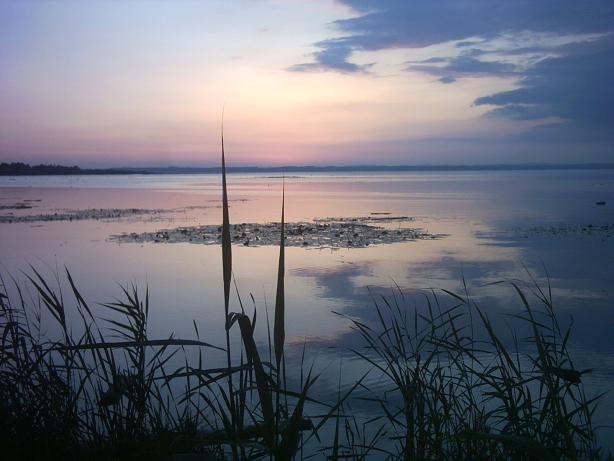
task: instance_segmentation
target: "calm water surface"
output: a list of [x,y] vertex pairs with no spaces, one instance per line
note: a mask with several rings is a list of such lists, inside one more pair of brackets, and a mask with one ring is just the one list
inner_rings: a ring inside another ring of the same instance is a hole
[[[395,283],[408,292],[431,287],[461,291],[463,276],[474,299],[491,315],[516,312],[521,307],[510,288],[486,286],[498,280],[527,279],[525,267],[545,286],[549,277],[557,309],[563,319],[574,318],[573,352],[578,368],[596,368],[587,380],[591,393],[611,389],[614,375],[614,240],[610,233],[585,233],[582,228],[614,225],[614,171],[571,171],[475,172],[372,174],[320,174],[286,178],[286,221],[307,221],[315,218],[367,216],[374,212],[415,217],[410,226],[448,235],[441,239],[388,244],[359,249],[286,249],[286,305],[287,339],[296,352],[304,344],[325,368],[358,340],[346,321],[332,312],[341,312],[368,321],[373,320],[373,303],[368,292],[390,294]],[[26,201],[34,208],[22,210],[0,210],[0,214],[36,214],[95,208],[138,208],[165,209],[166,213],[106,221],[87,220],[32,223],[0,223],[0,264],[3,273],[17,276],[31,264],[49,275],[67,265],[88,300],[102,303],[120,295],[119,283],[149,284],[151,300],[150,337],[194,336],[193,319],[198,324],[201,337],[219,345],[223,343],[223,301],[220,247],[184,243],[168,244],[113,243],[107,239],[115,233],[148,231],[179,226],[221,223],[220,179],[213,175],[137,175],[133,176],[39,177],[0,177],[0,206]],[[252,310],[251,293],[258,305],[260,338],[265,338],[264,306],[274,304],[278,249],[274,247],[233,247],[233,270],[243,302]],[[279,221],[281,198],[281,178],[264,175],[229,175],[230,217],[232,223]],[[612,397],[606,397],[599,417],[605,424],[614,406]],[[330,377],[322,382],[335,388],[338,364],[333,364]],[[352,365],[345,365],[347,380],[352,380]],[[548,231],[549,226],[569,229],[564,233]],[[240,310],[237,296],[233,296],[233,310]]]

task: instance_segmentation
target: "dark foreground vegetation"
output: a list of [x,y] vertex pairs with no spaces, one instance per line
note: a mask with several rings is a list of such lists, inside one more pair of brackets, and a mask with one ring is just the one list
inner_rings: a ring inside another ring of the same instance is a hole
[[[256,321],[264,313],[253,307],[245,308],[237,291],[237,309],[231,309],[232,263],[225,170],[223,163],[223,218],[222,235],[224,306],[220,306],[220,328],[225,328],[226,344],[211,344],[200,338],[196,323],[194,338],[151,338],[148,332],[149,295],[133,287],[124,287],[121,299],[101,306],[91,306],[81,294],[68,271],[52,283],[32,268],[24,285],[12,279],[3,280],[0,287],[0,441],[3,459],[186,460],[260,459],[553,460],[602,459],[591,420],[598,396],[586,397],[582,381],[584,372],[576,369],[568,352],[570,329],[559,326],[550,291],[509,284],[517,292],[519,308],[516,320],[527,328],[529,336],[502,335],[469,296],[443,290],[409,298],[399,289],[391,297],[372,300],[376,322],[347,318],[362,338],[362,345],[348,352],[364,366],[365,374],[354,383],[342,386],[328,399],[312,393],[322,376],[304,359],[291,363],[285,356],[284,238],[283,203],[277,294],[271,325],[265,309],[269,344],[258,343],[254,336]],[[227,365],[217,369],[207,366],[207,356],[217,353],[222,355]],[[354,409],[360,405],[370,405],[369,417]],[[374,377],[384,386],[375,388],[364,384]],[[231,351],[232,338],[240,338],[241,349]]]
[[[582,384],[583,372],[576,370],[567,351],[569,330],[561,331],[549,295],[536,289],[531,298],[540,304],[535,307],[518,287],[519,304],[525,309],[521,320],[531,328],[531,337],[522,339],[497,336],[488,317],[469,299],[450,293],[432,293],[421,302],[403,298],[402,292],[374,304],[379,320],[374,326],[353,319],[353,325],[362,335],[365,345],[351,352],[364,361],[365,369],[385,383],[386,392],[371,392],[361,380],[340,390],[332,400],[325,401],[309,393],[319,376],[303,363],[286,363],[273,343],[280,347],[284,333],[275,327],[264,354],[252,335],[257,314],[228,313],[226,329],[242,337],[243,351],[230,357],[228,367],[210,368],[205,363],[218,346],[200,340],[195,329],[195,339],[153,339],[147,334],[148,295],[132,287],[124,289],[122,300],[101,306],[90,306],[76,288],[69,273],[64,274],[71,293],[62,295],[33,270],[26,287],[19,288],[17,300],[8,298],[5,284],[0,292],[2,346],[0,350],[0,441],[5,459],[110,459],[307,459],[307,454],[329,459],[512,460],[602,459],[591,420],[597,398],[585,396]],[[375,409],[369,421],[353,413],[352,405],[369,401]],[[284,383],[284,368],[302,377],[295,388]],[[487,331],[483,340],[472,336],[473,328]],[[43,328],[42,318],[55,320],[55,327]],[[69,325],[67,318],[81,318],[81,325]],[[180,358],[183,366],[169,366]],[[44,336],[44,329],[57,332]]]

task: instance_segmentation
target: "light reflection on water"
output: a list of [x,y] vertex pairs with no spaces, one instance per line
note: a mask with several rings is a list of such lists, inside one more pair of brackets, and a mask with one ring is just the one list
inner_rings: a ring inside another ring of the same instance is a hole
[[[445,239],[391,244],[359,249],[321,250],[293,248],[286,249],[287,340],[299,350],[304,341],[322,363],[335,362],[346,347],[360,344],[345,320],[331,312],[336,311],[370,322],[374,320],[372,295],[390,294],[395,283],[404,289],[442,288],[461,291],[463,276],[474,299],[491,314],[518,310],[518,302],[511,290],[486,285],[494,281],[526,278],[524,265],[545,285],[547,269],[557,308],[564,319],[575,318],[574,348],[579,368],[597,369],[586,381],[595,392],[609,388],[614,372],[614,313],[614,239],[571,235],[522,238],[507,230],[549,224],[614,225],[614,171],[561,171],[298,175],[286,179],[286,222],[329,217],[365,216],[382,212],[415,217],[411,226],[449,235]],[[198,323],[201,337],[216,344],[223,344],[221,252],[219,247],[188,244],[117,244],[106,241],[111,234],[148,231],[184,225],[215,224],[221,222],[219,177],[212,175],[119,176],[0,178],[0,206],[30,199],[33,208],[14,213],[52,213],[62,209],[127,208],[174,209],[158,217],[109,221],[50,222],[38,224],[0,224],[0,262],[3,271],[16,275],[30,263],[49,275],[57,267],[68,266],[86,297],[93,302],[106,302],[120,294],[115,283],[135,282],[150,285],[151,301],[150,337],[193,336],[192,319]],[[262,341],[267,336],[262,306],[274,304],[277,252],[275,247],[244,248],[235,245],[233,267],[241,295],[251,311],[250,292],[254,296],[260,312],[258,330]],[[231,223],[279,221],[281,179],[264,175],[230,175]],[[335,376],[323,381],[335,389],[337,365],[331,365]],[[601,414],[605,416],[614,405],[608,397]],[[606,206],[595,206],[596,201],[607,201]],[[240,309],[235,296],[232,309]]]

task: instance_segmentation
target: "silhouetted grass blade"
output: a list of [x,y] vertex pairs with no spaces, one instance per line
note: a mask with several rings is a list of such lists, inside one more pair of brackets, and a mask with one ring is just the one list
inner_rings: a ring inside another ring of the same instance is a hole
[[227,317],[229,310],[229,301],[232,271],[232,265],[231,242],[229,216],[229,212],[227,188],[226,170],[224,144],[223,129],[222,131],[221,143],[222,153],[222,208],[223,216],[221,240],[222,240],[222,251],[223,273],[224,294],[225,312]]
[[282,200],[281,223],[280,237],[279,258],[276,296],[274,320],[274,345],[277,369],[279,370],[284,351],[285,333],[285,296],[284,287],[285,283],[284,279],[285,269],[285,236],[284,227],[285,187],[285,182],[282,187]]
[[265,431],[265,440],[268,447],[272,450],[274,445],[273,436],[273,430],[275,426],[273,405],[271,389],[268,376],[265,371],[257,348],[254,339],[252,325],[248,316],[244,314],[236,314],[238,317],[238,323],[240,328],[245,349],[249,361],[254,368],[261,409],[263,415]]

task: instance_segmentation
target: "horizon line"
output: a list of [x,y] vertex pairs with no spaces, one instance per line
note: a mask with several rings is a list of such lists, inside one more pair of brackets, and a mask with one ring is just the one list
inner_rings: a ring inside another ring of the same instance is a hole
[[[577,163],[562,163],[533,162],[525,163],[429,164],[406,164],[388,165],[384,164],[326,165],[294,165],[274,166],[240,165],[226,167],[229,173],[251,173],[334,172],[361,172],[428,171],[460,171],[515,170],[545,170],[614,169],[614,163],[599,163],[595,162]],[[74,165],[44,164],[28,164],[21,162],[1,162],[0,174],[5,175],[43,175],[48,174],[57,175],[68,174],[72,175],[85,174],[187,174],[192,173],[213,174],[221,172],[221,166],[144,166],[92,167],[84,168]],[[10,169],[12,165],[23,165],[26,169]]]

